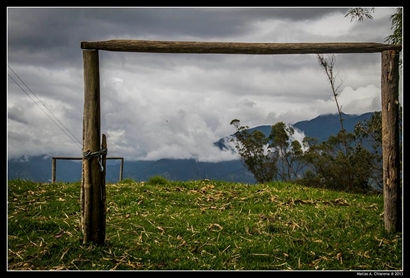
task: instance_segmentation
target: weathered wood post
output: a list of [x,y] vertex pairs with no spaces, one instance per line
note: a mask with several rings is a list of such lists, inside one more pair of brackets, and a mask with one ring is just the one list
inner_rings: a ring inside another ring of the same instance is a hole
[[399,101],[398,97],[399,81],[399,51],[393,50],[386,50],[381,52],[382,70],[381,84],[382,120],[382,140],[383,162],[383,182],[384,204],[384,216],[385,230],[389,232],[395,232],[401,230],[401,201],[400,178],[400,163],[399,140]]
[[103,244],[105,240],[105,207],[103,195],[105,191],[105,177],[102,173],[102,159],[101,157],[103,153],[100,149],[100,96],[99,73],[99,61],[98,50],[83,50],[84,80],[84,97],[83,132],[83,149],[82,172],[81,197],[81,225],[83,236],[83,243],[94,242],[92,243]]
[[53,156],[52,161],[52,175],[51,182],[54,183],[56,182],[56,160]]
[[124,162],[124,158],[121,158],[120,169],[120,173],[119,180],[122,181],[123,179],[123,170]]

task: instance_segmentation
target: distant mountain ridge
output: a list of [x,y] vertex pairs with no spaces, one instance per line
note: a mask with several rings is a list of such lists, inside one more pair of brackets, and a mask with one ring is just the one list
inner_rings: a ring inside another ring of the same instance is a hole
[[[338,114],[324,114],[318,116],[314,119],[296,122],[292,126],[300,131],[304,132],[305,136],[316,138],[320,142],[326,141],[330,135],[336,135],[340,130],[340,123]],[[358,122],[362,122],[367,120],[371,118],[373,112],[370,112],[359,115],[348,114],[342,113],[343,124],[345,129],[349,132],[353,132],[355,126]],[[217,142],[213,143],[222,150],[230,149],[227,143],[232,136],[232,135],[219,139]],[[271,125],[263,125],[255,127],[249,129],[250,132],[257,130],[261,131],[265,136],[269,136],[271,129]]]
[[[163,159],[155,161],[129,161],[125,160],[123,173],[125,178],[130,178],[140,181],[147,180],[150,176],[160,175],[172,180],[180,180],[184,181],[189,180],[208,179],[250,183],[254,183],[255,181],[252,174],[243,166],[240,160],[216,162],[200,162],[193,159]],[[8,160],[8,179],[27,179],[40,182],[49,182],[51,179],[51,156],[41,155],[43,156],[24,157]],[[297,122],[292,126],[304,132],[305,136],[315,137],[320,141],[327,140],[328,137],[337,133],[340,129],[339,119],[337,114],[329,114],[325,115],[321,115],[311,120]],[[57,181],[72,182],[81,180],[81,161],[63,161],[59,160],[57,163]],[[345,129],[350,132],[353,131],[355,124],[360,121],[365,121],[371,117],[372,112],[359,115],[355,115],[343,114]],[[119,177],[119,161],[113,161],[107,160],[107,182],[117,182]],[[232,148],[228,143],[230,136],[227,136],[214,143],[222,150]],[[271,130],[271,125],[264,125],[255,127],[250,129],[252,131],[258,129],[268,136]]]
[[[208,179],[228,181],[235,181],[247,183],[255,183],[253,175],[244,168],[240,160],[225,161],[213,163],[214,162],[200,162],[193,159],[162,159],[155,161],[124,161],[124,165],[123,174],[124,178],[131,178],[138,181],[147,181],[151,176],[159,175],[171,180],[178,180],[183,181],[204,179]],[[51,182],[51,157],[41,156],[34,156],[25,161],[17,159],[12,159],[8,161],[8,179],[26,179],[39,182]],[[65,160],[57,162],[56,180],[64,182],[75,182],[81,180],[81,161],[74,161]],[[113,161],[107,161],[106,181],[111,184],[119,181],[119,162]]]
[[[325,114],[317,117],[311,120],[297,122],[293,126],[304,132],[306,136],[317,138],[321,142],[326,141],[329,136],[337,134],[340,130],[340,125],[339,116],[336,114]],[[351,115],[342,113],[343,125],[345,129],[349,132],[353,132],[355,126],[358,122],[362,122],[370,119],[374,112],[369,112],[359,115]]]

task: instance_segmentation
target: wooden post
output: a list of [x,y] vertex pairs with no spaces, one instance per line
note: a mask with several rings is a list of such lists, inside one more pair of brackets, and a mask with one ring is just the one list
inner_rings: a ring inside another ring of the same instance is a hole
[[120,172],[119,181],[122,181],[123,179],[123,170],[124,162],[124,158],[121,158],[120,168]]
[[51,182],[54,183],[56,182],[56,159],[54,158],[52,158],[52,175]]
[[[83,158],[82,167],[81,202],[81,223],[83,235],[83,243],[93,242],[99,244],[103,244],[105,240],[105,225],[102,224],[102,219],[105,214],[104,209],[103,201],[101,197],[103,192],[102,188],[105,183],[100,166],[100,156],[93,156],[88,158]],[[83,132],[83,153],[92,152],[99,152],[101,147],[100,140],[100,96],[99,73],[99,63],[98,50],[83,50],[84,80],[84,97]]]
[[382,69],[381,87],[382,101],[382,140],[383,162],[383,182],[384,204],[384,218],[385,230],[389,232],[395,232],[401,230],[401,201],[400,178],[399,135],[399,101],[398,97],[399,73],[399,52],[394,50],[386,50],[381,53]]

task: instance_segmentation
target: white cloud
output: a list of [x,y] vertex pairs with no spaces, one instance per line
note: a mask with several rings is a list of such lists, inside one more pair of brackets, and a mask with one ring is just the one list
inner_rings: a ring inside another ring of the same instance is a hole
[[380,111],[381,107],[380,96],[381,98],[381,92],[380,88],[373,85],[367,85],[369,86],[360,87],[355,90],[351,87],[346,87],[341,93],[339,99],[342,106],[342,112],[350,114],[361,114],[365,112],[374,111]]
[[299,142],[301,146],[303,151],[307,151],[308,148],[303,144],[303,140],[305,136],[304,132],[298,129],[293,127],[294,129],[294,134],[290,136],[289,137],[290,142],[295,141],[295,140]]

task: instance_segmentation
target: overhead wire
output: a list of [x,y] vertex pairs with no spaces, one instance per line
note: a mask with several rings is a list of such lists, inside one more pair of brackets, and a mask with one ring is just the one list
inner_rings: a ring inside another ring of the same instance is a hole
[[48,118],[56,124],[67,137],[76,144],[80,145],[82,148],[82,144],[80,140],[74,135],[70,131],[54,114],[35,94],[31,89],[23,80],[13,69],[10,65],[8,65],[9,69],[13,72],[17,79],[23,84],[25,88],[23,88],[21,84],[18,83],[9,72],[8,75],[10,78],[20,89],[22,91],[29,97],[30,97],[33,102],[46,114]]

